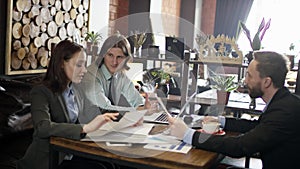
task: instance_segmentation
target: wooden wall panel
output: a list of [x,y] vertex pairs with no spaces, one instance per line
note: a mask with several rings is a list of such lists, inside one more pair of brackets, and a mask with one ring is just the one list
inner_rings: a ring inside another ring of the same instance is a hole
[[51,52],[52,44],[55,44],[62,40],[67,39],[81,43],[81,39],[85,37],[88,30],[89,6],[89,0],[74,1],[72,0],[43,0],[39,1],[25,0],[8,0],[7,10],[6,41],[5,73],[8,75],[40,73],[46,72],[48,62],[51,57]]

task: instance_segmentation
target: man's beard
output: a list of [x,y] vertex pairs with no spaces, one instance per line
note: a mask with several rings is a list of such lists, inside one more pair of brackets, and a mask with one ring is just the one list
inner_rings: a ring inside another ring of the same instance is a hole
[[257,98],[262,97],[264,93],[263,92],[260,88],[260,86],[259,88],[260,84],[257,84],[257,85],[252,88],[253,89],[248,88],[249,96],[252,98]]

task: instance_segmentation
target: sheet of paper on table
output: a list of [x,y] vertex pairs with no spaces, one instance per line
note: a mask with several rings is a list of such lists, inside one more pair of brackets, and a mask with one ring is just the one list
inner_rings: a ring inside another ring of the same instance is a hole
[[200,93],[195,96],[199,98],[216,99],[217,98],[217,94],[216,89],[211,89]]
[[186,154],[192,147],[192,146],[186,143],[182,142],[181,142],[177,144],[148,144],[144,146],[144,148],[149,149],[164,151],[168,151],[173,152],[182,153]]
[[105,135],[100,135],[102,136],[96,135],[88,136],[80,141],[85,141],[104,142],[119,142],[128,143],[147,144],[178,144],[180,141],[175,138],[175,137],[163,135],[163,134],[152,135],[144,134],[134,134],[117,132],[113,131],[113,132],[108,133]]
[[87,134],[92,136],[95,135],[99,136],[104,135],[110,132],[115,131],[120,132],[124,132],[134,134],[134,133],[139,134],[139,133],[135,133],[139,130],[141,130],[140,133],[145,132],[148,132],[144,130],[148,129],[148,131],[150,127],[146,128],[145,127],[141,128],[133,128],[132,126],[138,122],[145,114],[148,111],[146,110],[141,110],[143,111],[138,111],[128,112],[123,116],[119,122],[111,122],[107,123],[102,126],[97,130],[91,133],[89,133]]
[[93,132],[87,134],[86,138],[80,140],[83,141],[106,142],[116,142],[131,143],[146,144],[143,148],[165,151],[171,151],[175,152],[186,153],[190,150],[191,146],[182,143],[174,137],[172,136],[162,134],[150,135],[149,134],[154,125],[150,123],[144,123],[138,126],[132,126],[137,123],[140,118],[143,117],[146,111],[137,111],[135,112],[126,113],[119,122],[113,122],[107,123],[97,130]]
[[[130,141],[130,138],[135,139],[131,141],[135,142],[134,140],[137,139],[145,139],[148,134],[151,130],[153,128],[154,124],[150,124],[146,123],[142,125],[136,126],[131,126],[117,130],[114,128],[112,127],[119,124],[115,124],[120,122],[111,122],[111,124],[109,123],[106,125],[95,131],[90,133],[88,133],[86,138],[82,139],[82,141],[88,141],[91,139],[94,141],[121,141],[119,140],[126,142]],[[128,136],[128,140],[127,138]]]
[[107,123],[100,128],[102,129],[110,130],[111,128],[117,131],[121,129],[126,128],[135,124],[144,116],[147,111],[148,110],[143,110],[139,111],[134,111],[125,113],[125,115],[123,116],[119,122],[115,123],[112,125],[109,123]]
[[[241,93],[231,92],[230,96],[229,97],[229,101],[235,102],[250,103],[251,99],[249,95],[246,93]],[[196,97],[201,98],[213,99],[217,99],[217,94],[216,89],[211,89],[206,91],[205,91],[196,95]],[[260,98],[256,98],[256,104],[258,104],[265,105],[264,101]]]
[[[245,93],[241,93],[231,92],[229,99],[229,101],[238,102],[249,103],[251,102],[251,98],[250,98],[249,94]],[[260,98],[256,98],[256,104],[258,104],[265,105],[264,101]]]
[[143,123],[143,125],[136,126],[132,126],[135,124],[143,117],[146,112],[145,110],[141,111],[138,111],[126,113],[119,122],[111,122],[107,123],[97,130],[86,135],[88,136],[80,141],[91,141],[100,142],[111,141],[135,143],[177,143],[179,142],[176,138],[168,136],[156,135],[148,135],[152,128],[153,128],[154,124],[148,123]]

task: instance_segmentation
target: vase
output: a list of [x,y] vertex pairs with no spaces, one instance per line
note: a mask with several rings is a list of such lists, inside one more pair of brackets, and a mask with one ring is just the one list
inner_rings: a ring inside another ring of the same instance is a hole
[[248,51],[250,52],[246,54],[245,57],[247,61],[246,65],[247,64],[251,64],[250,63],[253,59],[253,51]]
[[91,55],[92,53],[92,49],[93,43],[91,42],[86,42],[86,49],[87,55]]
[[141,47],[134,47],[134,56],[137,57],[141,57]]
[[158,97],[167,97],[169,92],[169,85],[167,84],[158,84],[156,88],[156,92]]
[[217,90],[217,104],[220,105],[227,105],[228,103],[230,92],[222,91]]
[[290,62],[290,69],[291,71],[294,67],[294,65],[295,55],[286,55],[288,58]]
[[148,53],[149,57],[153,57],[154,59],[154,57],[158,58],[160,52],[159,51],[159,46],[153,45],[149,45],[148,49]]

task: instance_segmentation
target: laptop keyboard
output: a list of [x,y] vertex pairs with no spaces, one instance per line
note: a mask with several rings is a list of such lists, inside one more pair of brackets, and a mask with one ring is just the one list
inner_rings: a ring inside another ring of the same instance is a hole
[[155,121],[168,122],[167,115],[164,113],[163,113],[155,119]]

